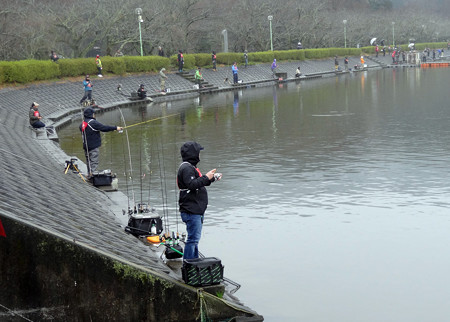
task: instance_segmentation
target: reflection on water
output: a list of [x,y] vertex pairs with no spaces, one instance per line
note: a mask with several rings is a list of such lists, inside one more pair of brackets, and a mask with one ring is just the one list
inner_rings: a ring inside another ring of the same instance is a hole
[[[448,212],[448,174],[450,133],[448,126],[450,117],[448,84],[450,75],[448,70],[395,69],[365,72],[333,78],[284,84],[280,87],[257,88],[202,97],[198,100],[157,104],[122,111],[128,125],[163,116],[173,115],[128,129],[133,170],[127,165],[128,151],[125,135],[106,133],[101,150],[101,167],[113,169],[119,176],[123,193],[133,190],[139,200],[150,201],[155,208],[167,207],[173,229],[185,230],[177,216],[175,175],[180,161],[179,148],[185,140],[196,140],[204,146],[199,167],[203,172],[216,167],[223,175],[223,179],[209,187],[210,205],[207,211],[200,250],[207,255],[221,258],[225,267],[225,275],[243,285],[237,295],[248,305],[265,316],[267,321],[443,321],[450,313],[448,302],[450,291],[446,284],[450,260],[446,246],[449,242],[447,227],[450,223]],[[62,147],[70,154],[82,158],[80,134],[75,126],[59,132]],[[115,111],[97,117],[104,124],[120,124],[120,113]]]

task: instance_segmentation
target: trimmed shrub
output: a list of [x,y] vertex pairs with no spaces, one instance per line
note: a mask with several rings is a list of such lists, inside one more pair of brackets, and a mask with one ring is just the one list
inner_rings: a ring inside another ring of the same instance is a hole
[[168,58],[157,56],[148,56],[144,57],[138,56],[126,56],[118,58],[113,58],[116,59],[124,60],[126,68],[126,72],[134,73],[141,72],[155,72],[159,71],[163,67],[168,67],[170,62]]
[[103,57],[105,58],[101,58],[102,62],[103,70],[106,73],[112,73],[118,75],[122,75],[126,73],[126,64],[122,57]]
[[[193,69],[197,66],[196,63],[196,55],[201,55],[199,54],[183,54],[184,63],[183,68],[183,69],[190,70],[188,69]],[[177,54],[170,57],[170,65],[177,69],[178,70]],[[199,66],[203,66],[205,65],[201,65]]]
[[[207,54],[203,53],[201,54],[194,54],[195,60],[195,65],[198,66],[203,66],[212,65],[212,54]],[[216,59],[217,61],[217,56]]]
[[[239,63],[237,64],[244,63],[244,54],[242,53],[218,53],[217,55],[216,53],[217,63],[220,64],[231,65],[235,62]],[[250,53],[249,55],[249,62],[250,60]]]
[[53,79],[59,77],[60,73],[58,65],[50,61],[24,60],[20,61],[10,62],[2,64],[3,74],[2,78],[3,82],[11,83],[16,82],[24,84],[39,80]]
[[249,61],[254,62],[262,62],[260,63],[267,62],[272,62],[275,57],[275,52],[270,51],[268,52],[259,52],[249,53]]

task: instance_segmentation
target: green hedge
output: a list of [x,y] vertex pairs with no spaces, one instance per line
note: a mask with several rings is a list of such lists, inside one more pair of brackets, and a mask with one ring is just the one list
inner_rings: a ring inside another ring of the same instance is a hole
[[60,76],[60,72],[58,67],[50,61],[24,60],[23,61],[9,62],[2,62],[0,67],[1,71],[1,78],[2,83],[11,83],[16,82],[24,84],[29,83],[40,80],[54,79]]
[[[56,63],[49,61],[28,60],[11,62],[0,62],[0,84],[11,83],[29,83],[40,80],[48,80],[63,77],[73,77],[97,73],[95,58],[81,58],[77,59],[61,59]],[[323,59],[338,56],[358,56],[363,53],[374,54],[374,46],[359,48],[328,48],[280,51],[254,52],[248,53],[249,63],[270,63],[275,58],[280,61],[296,61],[308,59]],[[156,56],[144,56],[102,57],[103,71],[107,74],[121,75],[128,73],[158,72],[162,67],[178,69],[177,54],[169,58]],[[184,55],[184,70],[190,70],[200,66],[212,66],[211,54],[203,53]],[[235,60],[239,64],[244,64],[244,53],[217,53],[217,64],[232,65]],[[423,43],[415,45],[417,50],[441,48],[447,48],[447,43]],[[405,50],[408,45],[401,45]]]
[[[139,56],[125,56],[118,58],[109,58],[111,61],[116,60],[123,60],[125,64],[126,72],[134,73],[145,72],[159,72],[159,70],[163,67],[169,68],[169,59],[164,57],[156,56],[147,56],[143,57]],[[108,68],[108,60],[105,60],[104,67]]]

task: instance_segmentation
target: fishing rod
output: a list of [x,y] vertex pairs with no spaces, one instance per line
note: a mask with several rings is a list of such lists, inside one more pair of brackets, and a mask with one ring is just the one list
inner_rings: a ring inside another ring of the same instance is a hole
[[137,206],[136,205],[135,195],[134,191],[133,182],[133,170],[132,165],[131,152],[129,139],[128,132],[126,129],[127,128],[125,119],[123,115],[122,111],[120,107],[117,107],[119,111],[124,125],[126,125],[122,128],[125,129],[126,138],[128,150],[129,160],[130,171],[131,189],[132,193],[133,207]]
[[174,113],[176,114],[172,114],[164,116],[159,117],[145,121],[130,125],[123,127],[123,129],[125,129],[139,125],[144,124],[158,120],[174,116],[181,114],[179,113]]

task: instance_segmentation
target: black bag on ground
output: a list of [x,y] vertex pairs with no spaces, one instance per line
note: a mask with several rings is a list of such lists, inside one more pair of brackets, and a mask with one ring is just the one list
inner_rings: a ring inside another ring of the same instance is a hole
[[219,284],[223,279],[223,274],[224,268],[222,264],[221,265],[221,260],[215,257],[206,257],[208,258],[185,259],[183,260],[182,273],[182,277],[185,283],[192,286],[206,286]]
[[[169,259],[175,259],[180,258],[184,255],[180,254],[181,253],[183,253],[183,249],[181,245],[177,244],[179,245],[174,245],[170,246],[166,245],[166,248],[164,253],[166,258]],[[180,253],[178,253],[179,251]],[[176,250],[178,251],[175,251]]]

